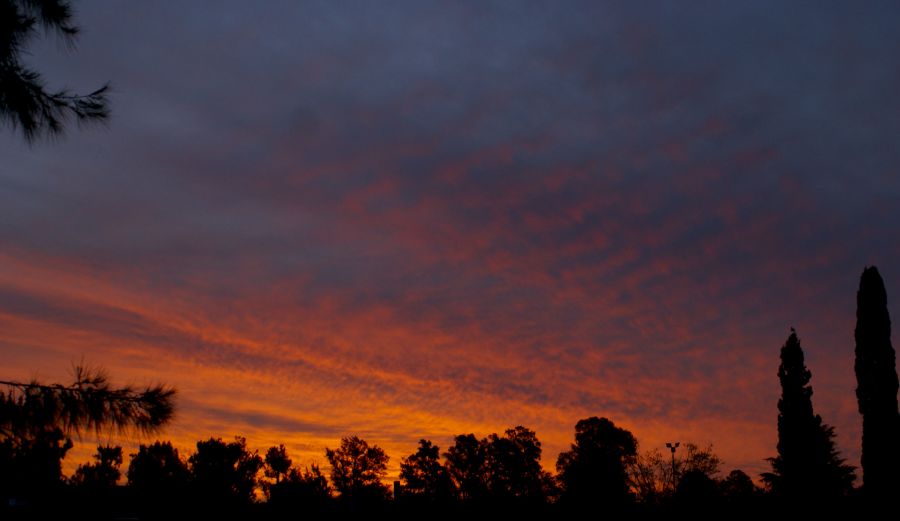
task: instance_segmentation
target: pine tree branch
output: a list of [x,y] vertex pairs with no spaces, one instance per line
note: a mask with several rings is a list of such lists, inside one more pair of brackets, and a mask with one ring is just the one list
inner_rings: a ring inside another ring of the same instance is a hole
[[174,414],[175,389],[162,385],[151,386],[139,391],[130,386],[115,388],[111,387],[105,372],[77,366],[75,370],[75,381],[72,385],[48,384],[0,380],[0,385],[7,387],[7,392],[0,395],[0,431],[7,434],[16,432],[29,433],[57,428],[67,433],[79,434],[86,429],[99,433],[108,431],[150,433],[155,432],[171,421]]
[[72,47],[79,29],[71,23],[72,11],[69,2],[62,0],[19,0],[7,3],[3,12],[3,27],[0,31],[0,123],[4,123],[21,131],[27,143],[33,143],[40,138],[61,136],[68,121],[74,120],[78,125],[105,121],[109,118],[108,84],[86,95],[75,95],[66,90],[55,92],[48,91],[40,74],[24,65],[19,58],[29,41],[36,36],[38,23],[43,27],[45,33],[55,33]]

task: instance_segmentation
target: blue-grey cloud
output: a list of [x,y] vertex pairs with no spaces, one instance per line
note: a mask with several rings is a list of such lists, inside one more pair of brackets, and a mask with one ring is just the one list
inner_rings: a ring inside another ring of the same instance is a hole
[[[814,376],[816,408],[840,431],[842,448],[855,459],[859,428],[853,407],[852,334],[856,277],[866,263],[881,266],[891,295],[900,294],[896,240],[900,115],[895,3],[761,2],[738,6],[718,3],[480,2],[365,2],[120,4],[79,2],[78,21],[84,28],[77,53],[62,53],[55,41],[42,42],[29,59],[52,83],[87,90],[109,79],[114,87],[113,119],[107,129],[74,129],[62,142],[26,147],[9,130],[0,135],[0,254],[0,311],[11,321],[34,321],[136,343],[219,373],[230,367],[286,388],[299,375],[324,392],[316,407],[334,407],[343,395],[367,400],[393,420],[367,422],[369,431],[401,438],[402,414],[452,417],[454,426],[531,419],[554,435],[549,447],[565,447],[557,416],[600,413],[626,418],[657,442],[661,425],[703,433],[699,425],[740,425],[771,436],[755,443],[752,468],[773,452],[777,351],[791,325],[799,329]],[[51,276],[79,266],[61,285],[88,279],[120,290],[91,301],[25,279],[14,258]],[[233,421],[278,426],[311,425],[322,417],[292,417],[282,409],[235,415]],[[210,403],[206,414],[227,423],[223,405]],[[347,423],[317,426],[316,435],[333,434]],[[29,344],[22,322],[9,342]]]

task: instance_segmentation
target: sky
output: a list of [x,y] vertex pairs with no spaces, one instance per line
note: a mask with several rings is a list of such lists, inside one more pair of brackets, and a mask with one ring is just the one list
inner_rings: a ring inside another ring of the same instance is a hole
[[[779,348],[796,327],[812,377],[814,408],[835,429],[841,453],[858,466],[860,435],[853,364],[856,289],[863,267],[877,264],[886,282],[890,311],[900,315],[900,171],[900,76],[897,2],[256,2],[76,1],[77,50],[51,37],[34,41],[26,60],[51,86],[86,92],[110,82],[112,117],[106,126],[71,127],[64,137],[30,145],[8,127],[0,128],[0,379],[67,381],[76,362],[104,366],[115,383],[168,383],[178,389],[176,420],[160,434],[189,453],[196,440],[243,435],[254,449],[284,442],[298,464],[324,463],[324,451],[352,433],[387,449],[392,477],[422,437],[446,449],[455,434],[484,435],[522,424],[538,432],[548,470],[572,441],[578,419],[604,415],[635,434],[642,450],[664,449],[665,441],[711,443],[725,465],[757,475],[776,452]],[[88,459],[92,440],[83,440],[68,465]],[[154,439],[111,439],[129,446]]]

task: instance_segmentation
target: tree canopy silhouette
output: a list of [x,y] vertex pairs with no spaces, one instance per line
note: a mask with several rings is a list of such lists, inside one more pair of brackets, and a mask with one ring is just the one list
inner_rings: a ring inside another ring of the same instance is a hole
[[49,93],[40,74],[23,63],[21,58],[28,45],[37,35],[40,27],[45,34],[54,34],[65,41],[69,46],[73,46],[79,30],[72,22],[72,11],[70,3],[65,0],[0,0],[0,120],[15,129],[20,129],[26,141],[31,142],[44,135],[52,136],[62,134],[67,121],[74,119],[78,123],[105,121],[109,115],[107,94],[108,84],[86,95],[76,95],[65,89]]
[[388,457],[384,451],[376,445],[369,446],[367,442],[356,436],[342,437],[340,447],[334,450],[326,448],[326,456],[332,468],[331,473],[331,480],[334,487],[340,494],[342,498],[365,501],[370,500],[379,500],[387,498],[389,494],[389,489],[381,480],[386,476]]
[[264,489],[269,504],[277,511],[294,516],[301,509],[308,514],[314,514],[322,511],[331,499],[331,487],[317,465],[312,465],[303,470],[292,466],[278,483],[269,483]]
[[872,266],[863,271],[857,296],[857,322],[855,330],[855,371],[857,379],[856,393],[859,411],[863,418],[862,450],[861,459],[864,487],[868,495],[884,499],[893,498],[900,490],[900,444],[900,416],[898,412],[898,379],[896,368],[895,353],[890,340],[891,325],[887,305],[887,296],[883,281],[876,267]]
[[486,472],[487,452],[487,441],[479,439],[472,433],[464,435],[457,435],[454,439],[454,443],[444,455],[446,462],[446,467],[462,500],[467,501],[479,500],[485,497],[488,489]]
[[682,456],[676,458],[676,474],[681,475],[690,472],[698,472],[712,479],[718,474],[721,464],[721,460],[714,452],[711,444],[702,447],[692,442],[685,442]]
[[157,441],[149,445],[141,444],[137,453],[132,454],[127,473],[128,485],[150,496],[158,498],[170,495],[183,487],[187,484],[190,473],[186,463],[180,456],[177,449],[169,441],[163,442]]
[[54,384],[48,385],[35,382],[0,381],[5,392],[0,393],[0,462],[6,471],[0,479],[0,487],[24,498],[44,495],[62,484],[62,460],[73,445],[70,436],[84,431],[103,432],[155,432],[171,420],[174,410],[175,390],[158,384],[139,391],[130,386],[114,388],[103,370],[92,370],[79,366],[75,370],[75,382],[70,385]]
[[271,511],[280,518],[295,516],[301,510],[310,515],[321,512],[331,498],[331,490],[326,478],[321,472],[318,466],[312,465],[303,470],[293,466],[293,462],[283,444],[270,447],[265,453],[265,476],[273,481],[262,481],[262,488]]
[[711,444],[704,447],[692,442],[687,442],[682,445],[683,449],[674,457],[674,466],[669,454],[663,455],[657,448],[638,455],[627,464],[631,487],[638,500],[647,504],[657,503],[664,499],[669,499],[671,495],[677,488],[679,479],[688,473],[700,473],[714,481],[721,465],[721,460],[715,453]]
[[542,448],[535,432],[523,426],[518,426],[506,430],[503,436],[491,434],[487,439],[485,470],[487,474],[487,483],[490,494],[496,500],[522,500],[541,501],[551,494],[551,478],[543,470],[540,463]]
[[571,449],[559,455],[556,466],[562,490],[561,500],[571,504],[603,504],[607,508],[620,508],[631,501],[627,468],[637,456],[637,441],[631,432],[618,427],[611,421],[606,418],[591,417],[580,421],[576,424],[575,443],[571,444]]
[[279,483],[287,474],[291,468],[292,464],[292,460],[288,455],[285,446],[282,444],[278,446],[273,446],[268,449],[263,460],[265,464],[264,473],[266,477],[274,479],[275,483]]
[[236,437],[234,441],[226,443],[219,438],[211,438],[205,441],[197,441],[197,451],[188,458],[194,486],[201,497],[219,502],[220,506],[250,503],[254,499],[258,473],[263,465],[263,459],[255,452],[250,452],[246,445],[246,438]]
[[674,485],[670,478],[672,474],[672,466],[657,448],[641,454],[637,454],[627,466],[628,478],[632,492],[640,503],[648,505],[656,505],[673,492]]
[[93,457],[95,461],[80,465],[76,470],[71,481],[77,485],[98,488],[110,488],[117,484],[121,476],[120,468],[123,462],[122,446],[99,445]]
[[679,477],[675,492],[674,500],[677,507],[690,510],[693,515],[703,518],[717,508],[717,501],[720,495],[719,487],[716,481],[701,470],[689,470]]
[[735,469],[730,472],[721,482],[720,486],[722,494],[725,500],[732,503],[741,504],[746,504],[757,498],[760,495],[761,491],[753,482],[750,476],[740,469]]
[[811,398],[813,391],[810,383],[811,373],[805,366],[803,353],[799,339],[792,327],[790,335],[781,349],[781,361],[778,372],[782,393],[778,403],[778,456],[769,459],[773,472],[763,474],[763,479],[774,493],[785,499],[793,501],[820,500],[832,500],[846,495],[851,491],[854,478],[853,467],[844,464],[834,444],[834,428],[822,423],[822,418],[814,413]]
[[46,496],[59,489],[63,484],[62,467],[62,460],[74,444],[59,427],[32,431],[25,435],[0,435],[0,489],[14,497],[29,499],[37,495]]
[[403,459],[400,466],[400,477],[403,493],[431,501],[448,500],[452,494],[452,481],[446,468],[440,462],[440,448],[428,440],[420,439],[417,451],[413,454]]

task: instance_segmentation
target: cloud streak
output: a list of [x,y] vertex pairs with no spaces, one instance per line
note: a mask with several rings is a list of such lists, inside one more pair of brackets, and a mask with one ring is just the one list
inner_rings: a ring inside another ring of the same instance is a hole
[[234,2],[216,10],[85,2],[78,19],[86,29],[77,55],[61,57],[51,45],[34,53],[47,75],[80,85],[111,77],[118,96],[111,130],[80,132],[51,147],[25,148],[10,137],[1,143],[0,192],[0,344],[8,361],[1,376],[64,378],[65,363],[85,357],[127,380],[163,380],[181,389],[182,412],[169,434],[183,446],[210,435],[244,434],[260,446],[285,441],[306,459],[322,460],[322,449],[354,431],[387,448],[396,465],[422,435],[446,446],[452,435],[470,431],[483,435],[520,423],[535,429],[545,444],[548,468],[570,441],[576,420],[603,414],[634,430],[645,449],[674,438],[714,443],[728,465],[759,473],[775,450],[778,350],[792,325],[798,328],[813,374],[815,408],[836,428],[844,455],[858,459],[859,426],[853,394],[852,335],[856,278],[865,264],[880,265],[891,295],[900,294],[899,247],[892,242],[898,213],[897,89],[891,52],[900,42],[887,24],[897,6],[875,4],[849,12],[840,4],[786,9],[773,18],[773,5],[612,7],[589,3],[555,9],[542,4],[399,4],[388,9],[327,3],[253,8]]

